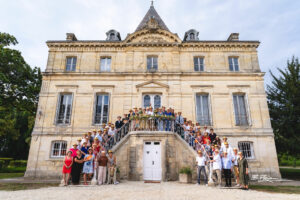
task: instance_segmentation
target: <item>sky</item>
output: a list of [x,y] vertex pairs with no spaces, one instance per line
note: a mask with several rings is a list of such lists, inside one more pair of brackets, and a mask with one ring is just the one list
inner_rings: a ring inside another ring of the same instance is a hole
[[[265,79],[266,85],[271,82],[269,70],[278,75],[276,68],[282,68],[286,67],[287,60],[293,56],[300,57],[300,0],[155,0],[154,5],[157,11],[171,32],[178,34],[181,39],[186,31],[193,28],[200,32],[199,36],[200,40],[226,40],[232,31],[240,33],[240,40],[258,40],[262,43],[258,49],[260,67],[263,72],[267,72]],[[38,66],[44,71],[47,63],[48,49],[45,43],[48,40],[65,40],[67,32],[75,33],[78,40],[105,40],[107,30],[114,29],[120,32],[122,39],[129,33],[133,33],[151,5],[150,0],[0,0],[0,32],[10,33],[16,37],[19,44],[13,48],[20,50],[27,63],[33,67]]]

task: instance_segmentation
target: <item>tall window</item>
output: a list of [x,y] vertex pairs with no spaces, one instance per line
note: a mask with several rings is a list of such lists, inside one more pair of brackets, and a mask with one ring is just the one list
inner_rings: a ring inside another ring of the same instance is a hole
[[246,107],[245,99],[245,95],[243,94],[234,94],[233,97],[234,108],[235,116],[235,121],[237,126],[248,125],[248,117]]
[[151,106],[155,109],[160,108],[161,106],[161,96],[157,94],[146,94],[145,96],[144,94],[143,101],[143,105],[145,108]]
[[111,58],[109,57],[104,57],[106,58],[101,58],[100,63],[100,71],[103,72],[110,72],[111,68]]
[[96,106],[95,110],[94,123],[97,124],[107,123],[108,122],[109,112],[109,97],[108,95],[100,94],[96,96]]
[[238,142],[238,146],[239,150],[240,151],[242,152],[245,158],[250,159],[254,159],[253,144],[252,142]]
[[156,56],[148,56],[147,59],[147,70],[151,71],[155,71],[158,70],[158,57]]
[[67,57],[66,60],[66,71],[74,71],[76,70],[76,66],[77,58],[75,57]]
[[67,142],[65,141],[54,141],[53,143],[52,141],[51,148],[51,153],[50,157],[56,158],[63,157],[66,155],[67,146]]
[[204,58],[202,57],[194,57],[194,70],[197,71],[204,71]]
[[239,71],[239,67],[238,58],[236,57],[231,57],[227,58],[229,59],[229,67],[230,71]]
[[210,115],[209,104],[209,98],[208,94],[197,94],[196,97],[196,106],[197,122],[201,123],[199,124],[202,125],[211,125]]
[[57,124],[69,124],[70,122],[72,106],[72,94],[62,94],[60,95],[57,119]]

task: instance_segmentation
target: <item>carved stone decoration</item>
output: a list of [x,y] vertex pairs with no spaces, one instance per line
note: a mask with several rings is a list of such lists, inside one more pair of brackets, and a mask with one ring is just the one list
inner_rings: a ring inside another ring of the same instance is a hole
[[147,28],[149,29],[153,29],[151,30],[155,29],[158,29],[159,27],[157,20],[153,17],[151,17],[147,23]]

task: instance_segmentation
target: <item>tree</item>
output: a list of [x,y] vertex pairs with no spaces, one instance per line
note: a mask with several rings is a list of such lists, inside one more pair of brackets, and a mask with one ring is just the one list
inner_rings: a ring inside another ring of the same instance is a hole
[[9,34],[0,32],[0,141],[1,145],[0,150],[0,156],[4,156],[22,159],[26,159],[28,154],[30,137],[33,127],[36,110],[37,109],[38,97],[42,81],[42,77],[40,69],[36,67],[32,69],[26,62],[19,51],[8,47],[18,44],[18,42],[15,37]]
[[292,155],[299,155],[300,149],[300,83],[300,66],[298,58],[294,58],[287,62],[287,68],[283,70],[277,69],[280,74],[278,78],[270,71],[272,79],[272,84],[267,86],[267,95],[270,114],[272,126],[274,130],[276,146],[279,153],[286,153]]

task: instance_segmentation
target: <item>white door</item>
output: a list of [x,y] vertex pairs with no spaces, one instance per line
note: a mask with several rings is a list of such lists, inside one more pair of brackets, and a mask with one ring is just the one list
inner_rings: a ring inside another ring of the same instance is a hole
[[162,107],[161,106],[161,95],[155,94],[147,94],[143,96],[143,107],[145,108],[151,106],[155,109],[158,108]]
[[144,158],[143,156],[144,164],[144,180],[150,180],[157,181],[161,181],[162,172],[161,165],[161,147],[160,142],[145,142],[144,145]]

